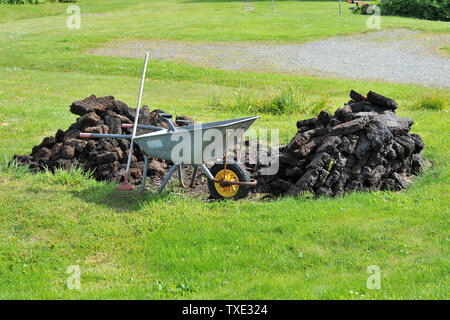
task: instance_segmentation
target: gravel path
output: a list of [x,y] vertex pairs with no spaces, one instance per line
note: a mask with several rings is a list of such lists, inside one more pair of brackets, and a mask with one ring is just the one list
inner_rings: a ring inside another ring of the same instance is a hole
[[142,57],[145,51],[149,51],[152,59],[156,59],[182,61],[196,65],[222,69],[265,72],[279,72],[325,76],[334,76],[346,78],[420,84],[433,86],[450,87],[450,58],[438,53],[437,47],[450,42],[450,34],[424,34],[414,31],[400,29],[372,32],[356,35],[335,37],[303,44],[283,44],[224,42],[168,41],[147,41],[115,43],[107,47],[94,50],[92,54],[126,57]]

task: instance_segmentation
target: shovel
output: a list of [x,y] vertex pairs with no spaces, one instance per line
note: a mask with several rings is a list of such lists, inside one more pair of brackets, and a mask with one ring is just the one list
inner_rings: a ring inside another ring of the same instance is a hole
[[134,140],[138,126],[138,122],[139,112],[141,104],[141,101],[147,66],[149,55],[147,51],[145,58],[142,76],[140,86],[138,99],[135,119],[134,120],[133,130],[132,131],[130,147],[128,157],[127,165],[126,169],[124,182],[117,187],[116,190],[128,191],[133,189],[133,186],[128,182],[129,176],[129,171],[131,163],[132,156],[134,144]]

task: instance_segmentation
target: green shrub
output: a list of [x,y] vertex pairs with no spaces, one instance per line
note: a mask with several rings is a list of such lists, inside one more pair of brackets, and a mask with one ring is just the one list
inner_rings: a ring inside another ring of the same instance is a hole
[[448,101],[446,97],[442,95],[438,92],[432,93],[427,92],[423,94],[422,93],[422,97],[419,100],[414,103],[413,109],[422,110],[431,110],[442,111],[446,109],[448,109]]
[[275,89],[273,93],[267,97],[259,97],[248,90],[240,88],[235,93],[234,99],[233,99],[228,103],[221,103],[216,98],[210,103],[210,107],[214,109],[229,109],[230,111],[242,113],[263,113],[276,115],[291,114],[307,114],[309,115],[316,114],[324,109],[329,110],[331,109],[331,100],[329,95],[327,94],[322,95],[319,99],[310,101],[308,98],[310,87],[307,91],[302,91],[293,87],[289,87],[284,89]]
[[305,114],[312,115],[317,115],[320,111],[325,110],[330,111],[332,108],[331,100],[331,96],[327,93],[325,93],[318,99],[308,104],[307,111]]
[[235,102],[230,105],[231,109],[238,111],[247,112],[253,112],[257,109],[261,102],[258,98],[254,96],[251,92],[242,88],[239,88],[235,93]]
[[415,17],[423,19],[432,20],[450,21],[450,0],[384,0],[380,2],[381,15],[397,15]]
[[305,95],[304,93],[294,89],[292,86],[288,88],[283,90],[277,89],[275,93],[271,96],[263,100],[258,111],[263,113],[280,114],[289,114],[297,112],[304,109]]

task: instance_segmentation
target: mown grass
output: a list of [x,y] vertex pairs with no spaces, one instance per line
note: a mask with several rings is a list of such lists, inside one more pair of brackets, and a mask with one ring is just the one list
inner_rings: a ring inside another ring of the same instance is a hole
[[[335,199],[287,198],[270,201],[206,202],[205,196],[191,197],[173,185],[162,195],[148,193],[142,198],[116,196],[113,184],[99,183],[77,170],[32,174],[26,169],[7,165],[7,161],[0,164],[0,298],[83,299],[97,298],[176,299],[194,298],[293,299],[304,298],[335,299],[448,299],[449,161],[448,111],[413,107],[423,94],[435,90],[418,86],[378,82],[222,71],[162,61],[151,61],[144,96],[144,103],[177,114],[187,114],[202,122],[252,114],[245,108],[209,108],[211,101],[235,104],[235,92],[242,90],[269,101],[272,92],[283,107],[261,115],[254,128],[278,128],[284,143],[296,132],[295,121],[307,115],[304,111],[284,112],[296,104],[295,94],[308,91],[306,102],[318,101],[325,92],[329,95],[332,109],[348,101],[348,92],[352,88],[363,93],[373,89],[399,101],[399,114],[415,119],[413,131],[423,136],[426,146],[424,154],[430,168],[403,192],[358,193]],[[0,6],[0,152],[8,161],[14,153],[27,153],[46,136],[54,134],[58,128],[67,128],[75,119],[68,107],[72,101],[92,94],[113,95],[132,106],[135,102],[142,60],[87,55],[88,50],[111,41],[131,39],[181,39],[303,42],[335,35],[367,31],[364,17],[336,14],[336,2],[278,2],[275,12],[269,11],[270,2],[254,2],[256,11],[243,12],[241,2],[144,1],[79,1],[82,12],[98,14],[83,16],[81,30],[65,30],[65,7],[42,7],[22,6],[20,14],[11,6]],[[448,32],[448,24],[407,18],[383,17],[383,28],[403,27],[434,32]],[[380,291],[366,289],[367,269],[370,265],[380,266],[382,278]],[[79,264],[81,271],[81,290],[68,290],[66,268]],[[448,102],[449,91],[441,88],[440,93]],[[291,87],[294,94],[276,94]]]
[[445,55],[450,56],[450,45],[448,44],[443,45],[440,49],[439,47],[439,49],[441,53]]
[[61,4],[57,3],[51,4],[44,4],[36,6],[30,5],[7,5],[2,3],[0,6],[0,10],[4,13],[0,13],[0,23],[11,22],[19,20],[36,18],[55,15],[60,15],[65,13],[67,8],[67,4]]
[[[148,193],[144,198],[113,199],[115,186],[88,180],[76,185],[42,174],[1,174],[2,207],[1,211],[2,233],[2,298],[232,298],[333,298],[356,299],[391,298],[446,298],[448,294],[446,239],[448,235],[448,210],[444,204],[448,199],[448,188],[442,189],[449,177],[431,170],[404,193],[383,192],[367,194],[354,194],[333,200],[307,198],[260,202],[252,201],[208,203],[172,192],[157,196]],[[79,265],[82,272],[82,290],[67,290],[65,269],[70,265]],[[368,290],[366,286],[367,268],[377,264],[382,270],[382,290]]]

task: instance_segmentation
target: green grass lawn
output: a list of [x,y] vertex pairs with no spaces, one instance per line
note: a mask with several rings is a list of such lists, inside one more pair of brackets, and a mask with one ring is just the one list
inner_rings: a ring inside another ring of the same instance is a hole
[[[396,99],[400,105],[398,114],[415,119],[413,131],[422,135],[426,145],[424,155],[431,165],[405,192],[358,193],[335,199],[287,198],[271,201],[252,200],[209,202],[187,195],[173,185],[163,195],[147,194],[144,198],[119,199],[111,197],[115,185],[93,181],[78,172],[59,172],[55,175],[30,173],[25,170],[8,168],[3,160],[0,170],[0,299],[106,298],[166,299],[170,298],[241,299],[449,299],[449,125],[448,103],[444,111],[418,110],[414,106],[424,93],[437,92],[448,102],[450,90],[380,82],[294,76],[289,75],[222,71],[170,62],[150,61],[143,103],[177,114],[186,114],[199,121],[219,120],[244,115],[210,107],[213,101],[226,101],[242,88],[260,95],[275,88],[291,86],[305,90],[311,86],[309,97],[312,101],[327,92],[335,109],[347,101],[350,88],[364,93],[371,89]],[[270,11],[270,1],[254,1],[255,11],[245,12],[241,1],[82,1],[77,2],[83,14],[81,30],[70,30],[65,27],[67,5],[18,6],[0,5],[0,156],[8,160],[14,153],[29,153],[34,145],[60,128],[66,129],[77,117],[69,112],[70,102],[91,95],[113,95],[131,106],[135,105],[142,64],[141,60],[88,55],[89,50],[111,41],[135,39],[187,39],[191,40],[303,42],[337,35],[367,32],[366,17],[350,15],[344,4],[343,16],[337,15],[337,2],[276,1],[276,11]],[[438,33],[449,32],[449,23],[394,17],[382,17],[382,28],[406,28]],[[273,116],[266,114],[254,124],[255,128],[279,128],[283,143],[296,133],[295,122],[305,114]],[[69,290],[66,285],[67,267],[79,264],[81,271],[81,290]],[[367,267],[377,265],[381,270],[381,290],[367,290]]]
[[445,44],[440,48],[439,48],[441,53],[445,55],[450,56],[450,46],[449,44]]

